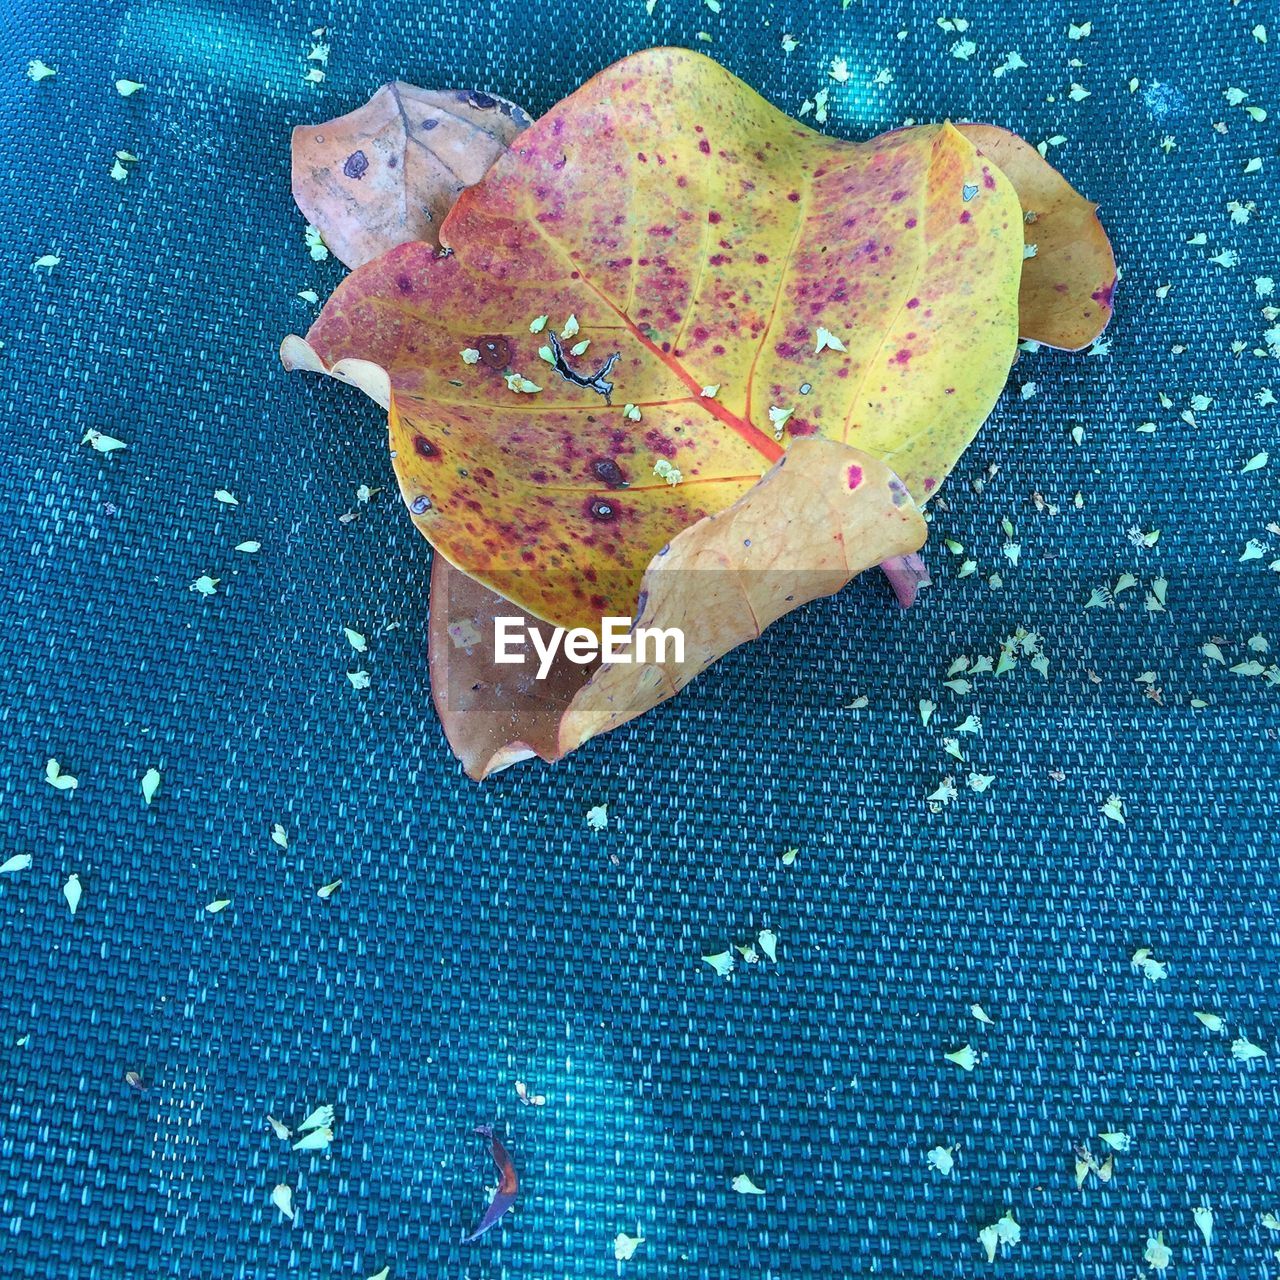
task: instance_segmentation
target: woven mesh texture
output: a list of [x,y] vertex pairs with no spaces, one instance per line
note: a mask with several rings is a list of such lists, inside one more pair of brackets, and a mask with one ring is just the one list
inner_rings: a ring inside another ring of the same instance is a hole
[[[673,0],[513,5],[442,0],[7,2],[0,93],[5,672],[0,765],[0,860],[29,852],[30,869],[0,875],[5,978],[0,994],[0,1248],[7,1277],[357,1277],[701,1277],[961,1276],[986,1269],[979,1230],[1012,1209],[1024,1235],[991,1274],[1129,1280],[1162,1230],[1178,1276],[1263,1277],[1277,1267],[1263,1213],[1280,1210],[1276,1073],[1277,687],[1229,666],[1275,659],[1245,642],[1276,633],[1276,465],[1241,473],[1277,436],[1264,279],[1276,272],[1276,11],[1253,0],[1090,6],[967,4],[962,35],[919,4]],[[342,275],[309,259],[289,193],[289,128],[351,109],[389,79],[494,90],[539,113],[615,57],[656,42],[703,48],[790,113],[828,84],[832,133],[861,139],[908,119],[989,118],[1040,142],[1077,187],[1099,201],[1124,274],[1106,347],[1089,356],[1030,352],[944,493],[926,553],[938,582],[904,615],[877,574],[789,617],[666,706],[550,768],[528,763],[476,786],[454,764],[430,705],[425,654],[429,549],[396,499],[380,411],[354,391],[281,371],[275,348]],[[472,1127],[495,1122],[523,1178],[517,1210],[479,1244],[462,1247],[494,1169]],[[1039,633],[1050,665],[943,687],[954,658],[996,654],[1019,625]],[[1134,1138],[1109,1184],[1075,1188],[1073,1145],[1121,1129]],[[295,1153],[266,1127],[329,1102],[338,1113],[329,1151]],[[718,978],[700,956],[775,930],[779,957]],[[310,30],[324,24],[333,50],[322,86],[304,82]],[[111,458],[79,443],[93,428],[129,442]],[[1102,608],[1084,604],[1125,573],[1139,583]],[[1156,982],[1129,963],[1141,946],[1169,966]],[[950,1177],[926,1165],[929,1148],[959,1145]],[[960,794],[936,814],[924,800],[949,774]],[[631,1262],[614,1262],[616,1232],[646,1236]],[[1223,97],[1231,86],[1273,114],[1261,123]],[[292,1225],[268,1203],[277,1183],[294,1188]],[[139,156],[124,184],[108,176],[117,147]],[[44,781],[49,757],[80,780],[73,792]],[[1217,1218],[1209,1249],[1191,1219],[1206,1200]],[[980,1055],[972,1074],[942,1058],[968,1041]],[[1143,607],[1156,577],[1167,579],[1167,612]],[[73,917],[60,890],[75,872],[85,893]],[[163,782],[148,808],[138,780],[153,765]],[[39,85],[23,73],[37,56],[59,72]],[[1016,567],[1002,550],[1006,515],[1022,552]],[[609,827],[588,831],[585,810],[608,803]],[[1125,826],[1099,813],[1113,792],[1123,799]],[[370,654],[353,654],[342,627],[369,635]],[[208,600],[188,588],[203,573],[222,580]],[[111,86],[122,75],[147,85],[126,101]],[[1270,1056],[1236,1062],[1238,1035]],[[1222,1014],[1220,1035],[1196,1022],[1195,1009]],[[849,59],[846,85],[826,76],[834,56]],[[521,1107],[517,1078],[549,1102]],[[994,77],[1011,50],[1028,66]],[[732,1191],[746,1172],[767,1194]],[[971,712],[981,735],[951,732]]]

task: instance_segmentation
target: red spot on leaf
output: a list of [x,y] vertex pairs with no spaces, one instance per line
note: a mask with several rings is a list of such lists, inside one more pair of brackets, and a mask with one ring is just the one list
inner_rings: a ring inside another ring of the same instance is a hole
[[706,155],[711,155],[711,149],[709,141],[704,138],[699,141],[699,150]]
[[851,491],[857,489],[862,482],[863,476],[862,468],[858,464],[853,464],[848,467],[847,479],[848,487]]

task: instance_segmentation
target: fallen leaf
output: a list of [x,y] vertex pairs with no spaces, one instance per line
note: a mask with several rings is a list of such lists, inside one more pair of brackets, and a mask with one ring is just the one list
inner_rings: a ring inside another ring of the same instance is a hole
[[[474,779],[535,755],[554,761],[596,735],[611,730],[669,698],[726,652],[759,635],[770,623],[805,602],[840,590],[856,573],[919,546],[927,533],[922,518],[893,474],[877,460],[829,440],[799,440],[772,471],[732,507],[683,531],[653,560],[627,613],[638,612],[637,627],[683,630],[685,662],[579,666],[560,656],[545,679],[537,679],[535,664],[499,665],[495,660],[494,618],[523,615],[527,626],[550,630],[438,556],[434,559],[429,613],[432,696],[451,746]],[[454,639],[462,626],[474,642],[460,647]],[[779,510],[789,513],[786,523],[777,528]]]
[[989,125],[964,124],[957,127],[979,151],[997,165],[1013,185],[1024,211],[1025,242],[1036,246],[1036,253],[1023,262],[1019,299],[1019,336],[1067,351],[1088,348],[1110,321],[1117,271],[1112,248],[1097,215],[1097,205],[1081,196],[1030,144],[1009,131]]
[[514,1205],[518,1192],[518,1177],[510,1156],[489,1125],[480,1125],[474,1132],[488,1142],[491,1154],[499,1171],[499,1182],[497,1190],[487,1209],[476,1227],[462,1242],[471,1243],[491,1229]]
[[[920,502],[936,490],[995,402],[1014,353],[1022,256],[1022,212],[1010,182],[949,124],[896,131],[868,144],[844,143],[789,120],[712,60],[682,49],[638,53],[601,73],[525,131],[478,185],[465,190],[440,231],[447,257],[422,244],[404,244],[351,274],[330,299],[305,341],[290,336],[281,348],[284,363],[351,381],[388,407],[396,473],[417,525],[443,555],[538,617],[583,626],[630,606],[648,560],[681,530],[739,498],[784,451],[768,423],[768,410],[800,382],[811,389],[787,427],[793,439],[823,432],[890,463]],[[618,357],[611,384],[646,412],[633,427],[604,402],[605,370],[572,370],[526,401],[506,395],[501,382],[537,367],[536,343],[519,320],[536,288],[539,313],[576,316],[588,338],[605,333]],[[849,349],[815,356],[808,342],[823,320],[842,334]],[[657,450],[679,467],[682,485],[643,484]],[[481,349],[481,363],[462,369],[457,351]]]
[[439,227],[461,190],[479,181],[530,120],[519,107],[493,95],[471,91],[419,89],[400,81],[382,86],[366,104],[351,113],[323,123],[296,127],[292,139],[293,196],[301,212],[321,231],[325,242],[342,263],[354,268],[407,241],[424,241],[434,247],[439,244]]

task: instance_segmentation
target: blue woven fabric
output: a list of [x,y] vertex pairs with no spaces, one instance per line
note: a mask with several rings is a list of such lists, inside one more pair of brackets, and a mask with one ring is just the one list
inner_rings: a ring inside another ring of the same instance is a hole
[[[927,5],[673,0],[515,5],[395,0],[9,3],[0,108],[5,657],[0,861],[29,852],[32,866],[0,876],[6,978],[0,993],[0,1247],[9,1277],[353,1277],[700,1277],[961,1276],[987,1267],[978,1232],[1010,1209],[1023,1228],[992,1274],[1120,1280],[1146,1273],[1147,1238],[1163,1231],[1177,1276],[1269,1276],[1280,1241],[1259,1219],[1279,1207],[1276,1075],[1277,687],[1229,667],[1275,659],[1246,642],[1276,632],[1276,467],[1241,468],[1277,440],[1266,284],[1280,262],[1274,203],[1277,20],[1264,4],[966,5],[967,32],[944,31]],[[829,85],[832,133],[861,139],[907,119],[987,118],[1033,139],[1101,209],[1123,270],[1114,326],[1094,355],[1031,353],[941,496],[927,553],[937,584],[905,615],[875,575],[786,619],[662,708],[551,768],[529,763],[476,786],[454,764],[430,705],[425,630],[430,551],[396,499],[379,410],[353,391],[281,371],[275,350],[342,274],[308,258],[289,192],[289,128],[351,110],[386,80],[490,89],[540,112],[615,57],[656,42],[702,48],[789,112]],[[462,1247],[494,1172],[474,1125],[494,1122],[522,1176],[517,1210],[479,1244]],[[943,687],[955,658],[996,655],[1019,626],[1039,633],[1049,668],[977,676],[968,695]],[[1075,1146],[1119,1130],[1133,1137],[1108,1183],[1075,1188]],[[326,1103],[337,1109],[330,1149],[296,1153],[269,1130]],[[720,979],[700,957],[775,930],[779,955]],[[324,24],[332,51],[322,85],[304,82],[310,31]],[[109,458],[79,442],[92,429],[128,442]],[[1138,584],[1095,609],[1085,603],[1126,573]],[[618,1231],[646,1237],[628,1263],[613,1260]],[[937,813],[925,800],[951,774],[960,794]],[[1169,970],[1155,981],[1130,962],[1143,946]],[[1232,87],[1273,115],[1260,123],[1223,95]],[[73,792],[44,780],[48,758],[80,780]],[[292,1224],[269,1204],[277,1183],[293,1188]],[[949,1177],[926,1164],[936,1146],[958,1147]],[[108,175],[117,148],[138,156],[123,184]],[[980,1057],[970,1074],[943,1058],[968,1042]],[[1192,1222],[1204,1202],[1216,1215],[1211,1248]],[[1155,578],[1168,580],[1166,612],[1144,607]],[[74,872],[84,892],[74,917],[60,890]],[[150,807],[138,783],[149,766],[163,775]],[[58,69],[42,84],[23,74],[32,57]],[[342,627],[370,637],[370,654],[354,655]],[[589,831],[585,811],[603,803],[609,826]],[[147,85],[127,100],[112,89],[121,76]],[[1237,1036],[1269,1056],[1235,1061]],[[517,1078],[548,1104],[521,1106]],[[1116,794],[1125,825],[1099,812]],[[992,75],[1016,51],[1027,67]]]

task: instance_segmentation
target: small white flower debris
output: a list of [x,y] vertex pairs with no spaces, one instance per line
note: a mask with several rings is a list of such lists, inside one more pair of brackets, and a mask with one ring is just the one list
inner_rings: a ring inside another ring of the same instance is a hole
[[326,73],[318,68],[309,68],[303,76],[304,81],[308,83],[317,84],[323,82]]
[[543,390],[540,386],[515,371],[504,376],[508,389],[516,393],[533,394]]
[[1100,808],[1100,813],[1111,821],[1126,826],[1124,803],[1119,795],[1112,793]]
[[665,458],[659,458],[654,464],[653,470],[655,475],[664,480],[671,486],[675,486],[681,483],[683,476],[681,471]]
[[777,935],[771,930],[766,928],[758,934],[757,941],[760,949],[769,960],[776,963]]
[[316,1151],[326,1149],[333,1140],[333,1129],[326,1127],[313,1129],[292,1146],[292,1151]]
[[1143,947],[1138,949],[1131,958],[1132,966],[1140,969],[1145,977],[1153,983],[1168,978],[1168,969],[1166,964],[1155,959],[1150,948]]
[[1089,20],[1084,23],[1079,25],[1074,24],[1069,24],[1068,33],[1069,40],[1077,41],[1089,37],[1092,31],[1092,24]]
[[323,240],[321,230],[308,222],[304,231],[304,241],[312,259],[316,261],[325,261],[329,256],[329,251]]
[[1207,1012],[1195,1011],[1194,1015],[1206,1028],[1215,1033],[1223,1031],[1224,1027],[1224,1021],[1218,1014]]
[[1197,1228],[1203,1236],[1206,1247],[1211,1246],[1214,1221],[1214,1216],[1212,1211],[1206,1203],[1193,1210],[1193,1220]]
[[742,1173],[732,1179],[732,1189],[739,1194],[765,1195],[764,1189],[757,1186],[747,1174]]
[[212,577],[206,574],[199,577],[190,584],[189,590],[199,593],[203,598],[213,596],[216,592],[220,579]]
[[1270,1231],[1280,1231],[1280,1220],[1275,1213],[1270,1211],[1260,1216],[1260,1221],[1263,1227]]
[[537,353],[538,357],[548,364],[554,366],[556,362],[556,358],[554,353],[549,345],[544,345],[539,347]]
[[974,772],[970,772],[967,779],[967,785],[974,791],[980,793],[987,791],[995,779],[995,775],[990,775]]
[[644,1240],[643,1235],[631,1236],[623,1232],[619,1232],[614,1241],[614,1256],[616,1261],[625,1261],[630,1259]]
[[271,1192],[271,1202],[287,1220],[293,1221],[295,1216],[293,1205],[293,1190],[286,1184],[278,1184]]
[[292,1132],[289,1127],[269,1113],[266,1118],[276,1137],[282,1141],[286,1141],[292,1136]]
[[216,501],[224,505],[235,506],[239,506],[239,500],[228,490],[224,488],[215,491],[214,496]]
[[219,898],[208,903],[205,908],[205,911],[210,914],[220,914],[230,905],[232,900]]
[[477,365],[480,359],[480,353],[478,349],[472,348],[463,348],[460,353],[462,361],[468,365]]
[[344,627],[343,630],[346,638],[353,649],[357,652],[362,653],[366,653],[368,648],[366,639],[364,635],[348,627]]
[[129,176],[129,171],[124,165],[118,157],[113,163],[108,175],[115,181],[120,182],[126,182]]
[[1269,456],[1268,452],[1264,450],[1254,455],[1248,461],[1241,470],[1241,474],[1246,474],[1264,468],[1269,463]]
[[1162,1271],[1169,1266],[1172,1259],[1172,1253],[1164,1241],[1163,1230],[1148,1238],[1144,1255],[1144,1259],[1153,1270]]
[[988,1015],[980,1004],[975,1003],[971,1005],[969,1011],[974,1018],[986,1025],[995,1025],[994,1020]]
[[961,1049],[944,1054],[946,1060],[956,1065],[966,1072],[972,1072],[977,1064],[977,1055],[971,1045],[966,1043]]
[[342,885],[342,879],[341,878],[322,886],[317,890],[317,894],[324,900],[330,899]]
[[261,543],[255,540],[250,540],[237,544],[234,548],[235,551],[248,554],[254,554],[261,550]]
[[308,1129],[333,1129],[333,1107],[326,1104],[322,1107],[316,1107],[298,1127],[298,1133],[306,1133]]
[[985,1227],[979,1232],[979,1239],[986,1252],[988,1263],[994,1263],[1000,1245],[1003,1244],[1011,1248],[1020,1243],[1021,1228],[1014,1218],[1012,1211],[1007,1211],[1003,1217],[996,1222]]
[[781,856],[781,861],[784,867],[790,867],[795,861],[799,853],[799,849],[795,847],[785,849]]
[[46,269],[50,272],[61,263],[62,260],[60,256],[52,254],[46,254],[36,259],[32,264],[32,270]]
[[576,315],[571,314],[565,324],[561,332],[561,338],[567,340],[576,336],[580,332],[580,327]]
[[823,327],[817,327],[816,332],[816,341],[815,354],[819,354],[825,349],[830,349],[844,353],[847,349],[842,340]]
[[46,781],[57,790],[74,790],[78,785],[78,778],[62,772],[59,762],[55,758],[47,761],[45,773]]
[[976,43],[968,39],[963,39],[952,44],[949,49],[951,56],[962,61],[967,61],[972,58],[977,49]]
[[1258,1058],[1267,1056],[1266,1051],[1246,1038],[1241,1036],[1232,1042],[1231,1049],[1232,1055],[1235,1060],[1243,1062]]
[[929,803],[941,806],[955,800],[959,794],[952,777],[948,776],[944,778],[936,789],[925,798]]
[[150,805],[159,788],[161,780],[161,774],[159,770],[153,767],[145,772],[141,780],[141,789],[145,804]]
[[709,384],[701,388],[700,394],[702,398],[715,398],[719,392],[721,384]]
[[288,836],[285,827],[279,823],[274,823],[271,828],[270,837],[273,843],[283,850],[288,850]]
[[949,1176],[954,1167],[954,1158],[953,1153],[956,1148],[939,1146],[930,1150],[926,1156],[927,1163],[944,1176]]
[[775,438],[781,439],[786,423],[795,412],[794,407],[784,408],[777,406],[770,406],[768,413],[769,419],[774,429]]
[[733,971],[735,964],[732,950],[727,950],[722,952],[708,955],[702,955],[702,960],[711,966],[719,976],[727,976]]
[[15,854],[6,859],[0,866],[0,874],[10,874],[28,869],[32,864],[32,854]]
[[590,339],[586,339],[576,343],[570,347],[570,354],[576,357],[584,355],[590,346]]
[[798,46],[798,41],[794,35],[789,33],[784,33],[781,38],[781,45],[784,53],[789,53],[794,51]]
[[72,873],[64,884],[62,892],[71,914],[75,915],[82,898],[82,886],[77,873]]
[[547,1099],[545,1095],[539,1094],[530,1094],[526,1083],[521,1080],[516,1080],[514,1086],[517,1096],[523,1105],[540,1107],[546,1105]]
[[335,1114],[333,1106],[326,1104],[313,1110],[298,1127],[298,1132],[300,1133],[319,1128],[331,1128],[334,1122]]
[[38,83],[57,75],[57,70],[49,66],[39,59],[33,59],[28,64],[26,73],[31,80]]
[[1122,1130],[1098,1134],[1100,1140],[1117,1152],[1124,1153],[1129,1151],[1131,1146],[1131,1136]]
[[936,704],[929,699],[921,698],[918,704],[919,713],[921,717],[923,725],[927,726],[936,709]]
[[585,819],[587,825],[591,830],[598,831],[603,830],[608,824],[607,804],[591,807],[587,812]]
[[634,403],[625,403],[623,412],[626,419],[633,421],[641,421],[641,411]]
[[368,1277],[367,1280],[387,1280],[390,1275],[390,1265],[384,1267],[377,1273]]
[[95,430],[90,429],[81,440],[81,444],[89,444],[92,448],[101,453],[108,454],[128,447],[125,442]]
[[535,318],[529,325],[529,332],[533,334],[538,334],[542,332],[548,321],[548,315],[544,314]]
[[117,79],[114,86],[118,94],[123,97],[127,98],[145,89],[145,84],[127,79]]
[[346,673],[349,680],[353,688],[359,690],[369,689],[371,682],[371,678],[369,672],[362,670]]

